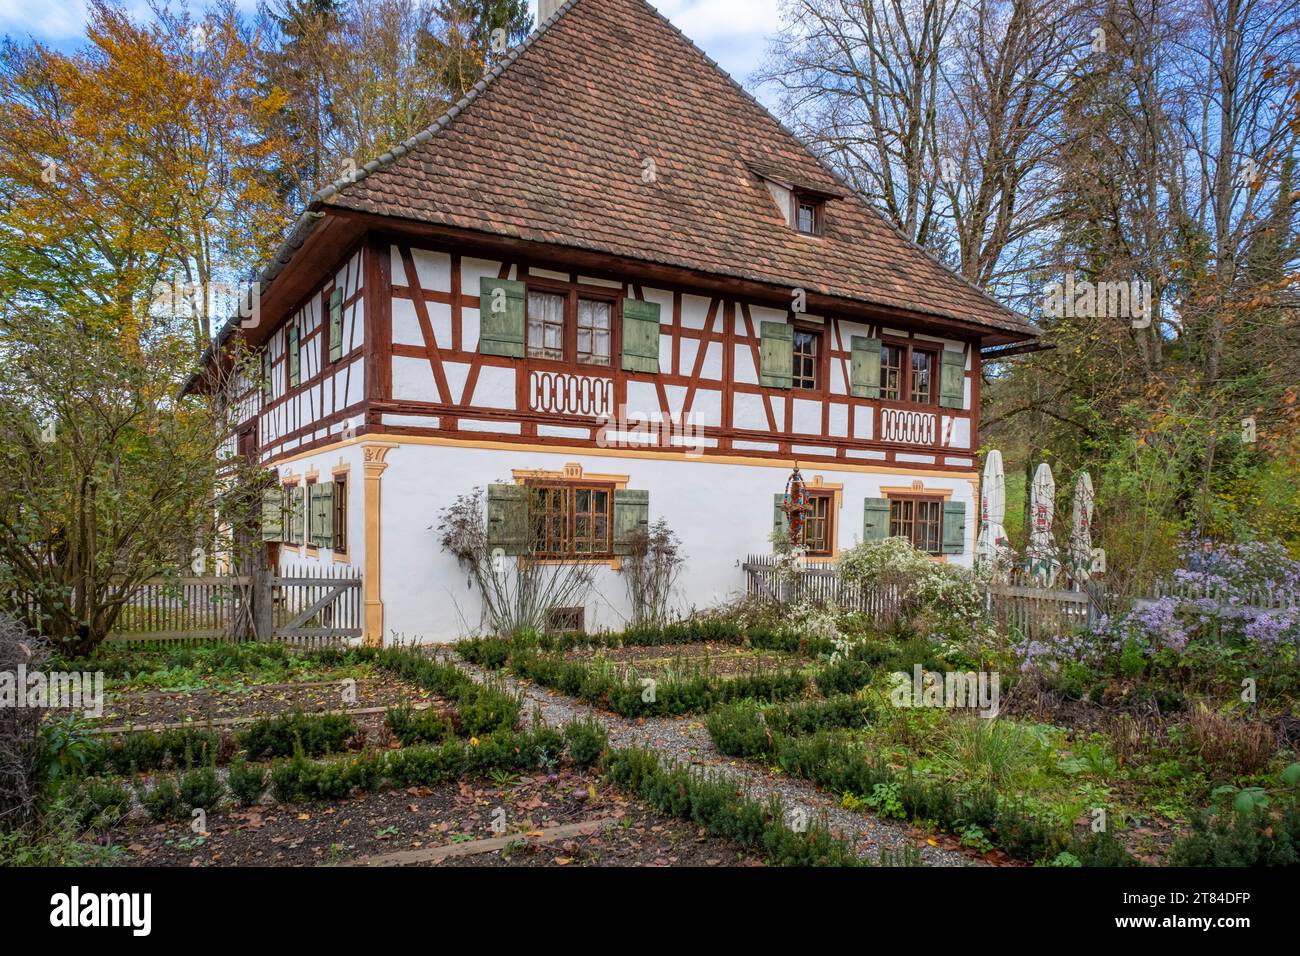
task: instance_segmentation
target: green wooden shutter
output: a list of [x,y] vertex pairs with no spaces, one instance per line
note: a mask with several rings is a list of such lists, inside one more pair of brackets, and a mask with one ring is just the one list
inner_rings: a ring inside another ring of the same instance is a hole
[[945,501],[943,507],[942,554],[961,554],[965,551],[966,506],[965,502],[951,501]]
[[299,484],[292,489],[290,506],[292,543],[296,545],[304,544],[305,496],[305,488]]
[[288,366],[288,387],[296,387],[300,382],[300,363],[299,330],[295,324],[290,326],[287,336]]
[[525,355],[525,284],[517,281],[480,277],[480,323],[479,350],[481,354],[498,355],[519,358]]
[[789,515],[784,509],[785,496],[784,493],[775,493],[774,498],[773,529],[774,533],[781,533],[789,537]]
[[857,397],[876,399],[880,397],[881,363],[881,340],[853,335],[851,339],[851,393]]
[[884,540],[889,536],[890,514],[890,504],[887,498],[864,498],[864,515],[863,542]]
[[273,400],[274,394],[273,372],[272,365],[272,358],[269,347],[262,352],[262,392],[264,404],[268,404]]
[[264,491],[262,497],[262,541],[282,541],[282,492],[280,488],[271,488]]
[[317,545],[317,538],[316,525],[319,497],[319,483],[311,483],[306,486],[306,525],[305,529],[306,539],[306,544],[313,547]]
[[313,495],[311,528],[312,544],[320,548],[331,548],[333,543],[333,498],[334,486],[332,481],[328,482],[319,482],[312,486]]
[[489,552],[501,547],[508,555],[521,555],[529,551],[528,518],[528,488],[522,485],[506,484],[490,484],[488,488],[487,509],[487,541]]
[[344,294],[342,287],[335,287],[331,294],[329,304],[329,358],[331,362],[337,361],[342,357],[343,341],[343,315],[342,310]]
[[614,491],[613,552],[617,554],[630,554],[637,532],[647,532],[649,526],[648,491],[623,489]]
[[629,371],[655,373],[659,370],[660,327],[660,304],[625,297],[622,302],[622,368]]
[[786,389],[792,388],[793,350],[793,326],[785,323],[765,321],[761,322],[761,385]]
[[965,353],[944,350],[941,355],[940,400],[941,407],[962,409],[965,402]]
[[294,535],[296,525],[294,511],[294,504],[296,500],[296,487],[285,487],[285,501],[283,526],[286,544],[296,544]]

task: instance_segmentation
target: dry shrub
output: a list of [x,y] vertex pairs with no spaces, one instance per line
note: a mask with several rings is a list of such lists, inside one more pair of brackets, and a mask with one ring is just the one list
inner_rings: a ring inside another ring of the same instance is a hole
[[1276,737],[1268,724],[1258,719],[1243,719],[1213,711],[1200,704],[1179,725],[1185,737],[1187,748],[1198,755],[1208,767],[1232,777],[1259,773],[1268,767],[1277,749]]
[[1001,711],[1010,716],[1030,718],[1038,722],[1051,723],[1058,719],[1061,708],[1060,694],[1048,685],[1039,671],[1032,670],[1021,675],[1011,688],[1002,692]]
[[1274,733],[1278,746],[1294,752],[1300,752],[1300,716],[1286,715],[1277,715],[1269,720],[1269,725]]
[[[31,707],[0,706],[0,833],[14,831],[37,822],[44,785],[41,728],[45,710]],[[14,675],[16,693],[25,693],[26,688],[16,683],[19,666],[24,664],[28,673],[43,670],[49,655],[47,642],[28,633],[11,617],[0,613],[0,673],[8,672]]]
[[1165,745],[1167,741],[1166,722],[1161,718],[1151,713],[1130,713],[1108,714],[1102,715],[1097,729],[1111,740],[1116,758],[1120,766],[1130,766],[1142,762],[1157,749]]

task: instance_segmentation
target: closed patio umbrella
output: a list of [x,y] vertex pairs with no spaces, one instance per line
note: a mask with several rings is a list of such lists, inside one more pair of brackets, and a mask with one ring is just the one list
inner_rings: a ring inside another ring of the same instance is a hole
[[1027,570],[1034,583],[1047,589],[1053,586],[1061,566],[1053,530],[1055,485],[1050,467],[1045,463],[1041,463],[1036,471],[1031,492],[1031,516],[1030,542],[1027,554]]
[[1072,532],[1069,546],[1070,566],[1070,575],[1075,590],[1081,590],[1089,579],[1092,559],[1092,525],[1095,508],[1095,499],[1092,481],[1087,471],[1080,473],[1076,481],[1073,499]]
[[999,450],[994,449],[989,452],[986,458],[981,484],[980,503],[980,529],[976,547],[976,560],[983,567],[996,568],[1001,552],[1009,545],[1003,524],[1005,517],[1005,478],[1002,457]]

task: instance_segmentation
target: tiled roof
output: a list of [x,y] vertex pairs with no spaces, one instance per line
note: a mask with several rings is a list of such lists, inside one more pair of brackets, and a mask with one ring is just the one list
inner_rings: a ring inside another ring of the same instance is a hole
[[[963,320],[1022,335],[1036,335],[1034,326],[941,265],[893,229],[879,213],[857,197],[732,79],[643,0],[571,0],[433,127],[367,166],[355,181],[327,188],[318,199],[325,209],[332,206],[599,252]],[[789,227],[759,173],[835,197],[826,205],[823,236],[806,236]],[[646,183],[646,159],[654,160],[656,182]]]

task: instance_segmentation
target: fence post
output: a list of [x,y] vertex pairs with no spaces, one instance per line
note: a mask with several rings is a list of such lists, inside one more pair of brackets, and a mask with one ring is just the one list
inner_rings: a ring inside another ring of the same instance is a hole
[[274,636],[274,571],[264,554],[260,560],[255,562],[252,585],[252,610],[253,640],[270,641]]

